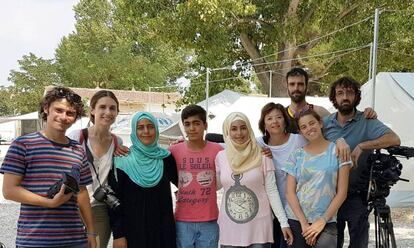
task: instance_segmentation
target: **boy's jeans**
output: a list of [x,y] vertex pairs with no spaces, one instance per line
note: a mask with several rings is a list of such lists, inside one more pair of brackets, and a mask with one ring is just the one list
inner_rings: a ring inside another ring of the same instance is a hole
[[176,230],[177,248],[218,248],[219,232],[219,228],[216,220],[213,221],[203,222],[188,222],[176,221]]

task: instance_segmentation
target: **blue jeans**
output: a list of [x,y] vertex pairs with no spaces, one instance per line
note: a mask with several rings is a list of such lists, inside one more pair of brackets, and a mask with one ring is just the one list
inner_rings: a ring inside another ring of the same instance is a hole
[[176,232],[177,248],[218,248],[219,232],[219,228],[216,220],[213,221],[203,222],[188,222],[176,221]]

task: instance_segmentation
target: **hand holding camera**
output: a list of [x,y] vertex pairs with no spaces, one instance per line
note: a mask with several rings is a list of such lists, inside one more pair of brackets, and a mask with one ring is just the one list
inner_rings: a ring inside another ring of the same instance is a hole
[[52,199],[50,206],[51,207],[57,207],[61,205],[66,202],[72,197],[73,193],[78,193],[79,191],[79,186],[75,178],[71,175],[67,173],[64,173],[62,178],[49,188],[48,192],[47,193],[48,198]]
[[69,201],[73,195],[73,193],[65,193],[65,185],[63,185],[58,193],[54,195],[54,197],[50,199],[48,199],[46,206],[46,207],[51,208],[56,208]]

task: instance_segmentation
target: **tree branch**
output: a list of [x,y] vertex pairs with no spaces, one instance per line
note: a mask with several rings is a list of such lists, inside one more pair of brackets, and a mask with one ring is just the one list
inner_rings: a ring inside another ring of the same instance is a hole
[[265,21],[267,20],[262,20],[254,18],[244,18],[240,19],[236,19],[238,20],[231,26],[236,26],[241,24],[250,23],[258,23],[264,26],[268,26],[270,28],[274,28],[274,25],[272,25],[276,22],[271,20]]
[[312,79],[316,81],[322,80],[321,79],[325,76],[326,76],[329,70],[340,58],[335,58],[331,60],[319,74],[319,76],[317,77],[313,77]]
[[287,17],[292,17],[290,16],[296,15],[298,7],[299,6],[300,0],[291,0],[291,1],[289,5],[287,13]]
[[358,7],[360,3],[354,3],[354,4],[350,6],[351,7],[344,9],[340,14],[339,12],[338,19],[341,20],[351,13],[353,11]]

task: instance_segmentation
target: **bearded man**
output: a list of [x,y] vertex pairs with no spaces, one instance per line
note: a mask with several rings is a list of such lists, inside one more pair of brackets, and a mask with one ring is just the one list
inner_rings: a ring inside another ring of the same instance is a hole
[[[335,81],[331,86],[329,99],[338,111],[324,118],[324,134],[327,139],[331,141],[335,141],[340,138],[344,138],[346,142],[351,148],[351,157],[355,164],[363,150],[368,150],[379,149],[393,146],[400,145],[400,139],[397,134],[377,119],[368,119],[364,118],[364,114],[356,109],[361,99],[360,85],[357,81],[350,77],[343,77]],[[350,185],[347,198],[339,210],[337,217],[338,241],[338,247],[343,247],[345,223],[347,222],[349,231],[350,241],[349,247],[361,248],[368,247],[369,227],[366,197]],[[354,168],[350,173],[350,183],[357,172]]]
[[310,104],[306,102],[306,97],[309,78],[308,73],[304,69],[295,67],[291,69],[286,75],[287,89],[288,94],[291,100],[291,103],[286,109],[289,119],[289,127],[287,127],[287,132],[292,133],[298,133],[298,129],[297,125],[296,120],[300,113],[309,109],[312,109],[322,117],[322,118],[330,114],[328,110],[321,106]]

